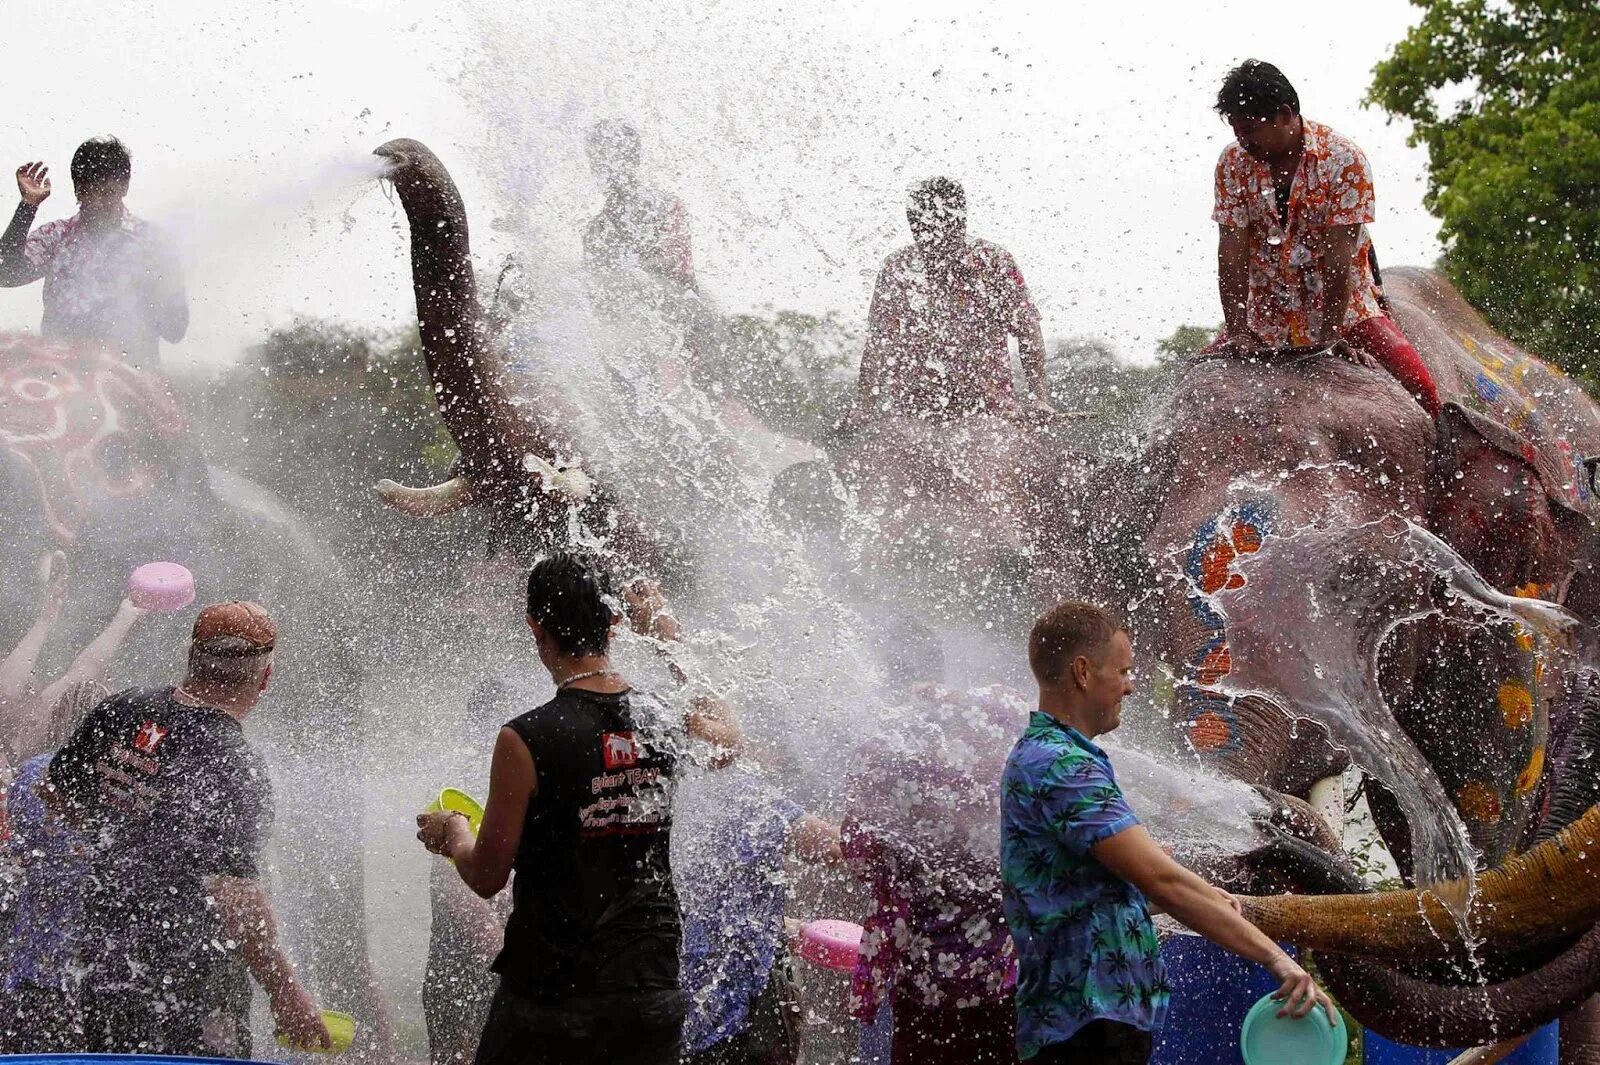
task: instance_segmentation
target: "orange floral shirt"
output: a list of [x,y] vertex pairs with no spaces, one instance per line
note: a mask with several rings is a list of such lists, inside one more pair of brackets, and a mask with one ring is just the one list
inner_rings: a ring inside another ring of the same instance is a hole
[[[1327,126],[1305,119],[1303,157],[1291,187],[1286,226],[1280,223],[1270,166],[1251,157],[1236,141],[1223,150],[1216,169],[1214,221],[1222,226],[1248,229],[1250,246],[1248,325],[1268,345],[1309,345],[1322,318],[1324,283],[1322,263],[1313,246],[1313,237],[1328,228],[1371,223],[1374,219],[1374,190],[1368,161],[1359,147]],[[1352,269],[1351,297],[1341,329],[1347,330],[1366,319],[1383,315],[1371,267],[1371,242],[1363,227]]]

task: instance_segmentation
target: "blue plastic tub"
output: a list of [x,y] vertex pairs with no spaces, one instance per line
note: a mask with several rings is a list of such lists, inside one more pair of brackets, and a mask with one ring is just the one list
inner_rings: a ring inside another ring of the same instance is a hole
[[[1446,1065],[1461,1050],[1432,1050],[1395,1043],[1369,1030],[1365,1035],[1366,1065]],[[1530,1040],[1504,1060],[1504,1065],[1557,1065],[1559,1048],[1559,1022],[1552,1022],[1534,1034]]]
[[0,1065],[90,1065],[278,1065],[274,1062],[256,1062],[240,1057],[168,1057],[158,1054],[0,1054]]
[[1172,989],[1172,1002],[1165,1025],[1157,1035],[1151,1065],[1237,1065],[1242,1061],[1239,1046],[1240,1028],[1247,1013],[1259,998],[1277,989],[1278,984],[1261,968],[1196,936],[1181,935],[1168,938],[1162,949]]

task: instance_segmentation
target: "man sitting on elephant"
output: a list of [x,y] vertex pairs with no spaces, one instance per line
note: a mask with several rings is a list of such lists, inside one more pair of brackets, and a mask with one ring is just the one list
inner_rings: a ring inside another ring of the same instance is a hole
[[1277,67],[1249,59],[1226,75],[1215,108],[1230,123],[1237,140],[1224,149],[1216,169],[1214,221],[1219,225],[1219,287],[1227,326],[1215,348],[1247,354],[1260,348],[1326,346],[1340,340],[1382,364],[1436,418],[1441,405],[1433,379],[1414,347],[1382,308],[1373,270],[1372,244],[1364,227],[1374,220],[1374,192],[1369,164],[1359,147],[1330,128],[1301,116],[1297,91]]
[[849,420],[857,423],[880,413],[939,419],[978,413],[1013,413],[1021,409],[1014,392],[1008,342],[1014,336],[1037,411],[1050,412],[1041,321],[1014,258],[1003,247],[967,235],[965,193],[960,183],[945,176],[921,182],[911,190],[907,213],[914,243],[890,255],[879,272],[870,307],[867,339],[860,368],[858,402]]
[[160,340],[174,343],[184,338],[190,317],[177,256],[151,225],[129,213],[124,204],[131,178],[131,153],[115,136],[85,140],[74,153],[70,170],[80,211],[70,218],[49,223],[28,234],[38,208],[52,193],[47,167],[38,161],[24,164],[16,172],[21,201],[0,241],[0,286],[17,287],[44,278],[42,335],[50,340],[104,342],[116,345],[132,363],[151,368],[158,362]]
[[643,184],[639,176],[641,148],[638,132],[626,122],[607,120],[596,123],[589,131],[587,149],[593,171],[604,187],[605,199],[600,212],[588,225],[583,240],[585,259],[592,266],[615,266],[629,262],[677,290],[690,291],[696,288],[689,228],[684,205],[676,197]]

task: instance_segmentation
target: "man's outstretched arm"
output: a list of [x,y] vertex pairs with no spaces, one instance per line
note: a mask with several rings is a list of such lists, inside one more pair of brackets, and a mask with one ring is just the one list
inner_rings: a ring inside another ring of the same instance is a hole
[[279,944],[275,917],[265,892],[257,880],[218,875],[208,879],[208,886],[217,902],[225,933],[237,944],[253,976],[267,994],[277,1030],[297,1049],[330,1048],[331,1038],[316,1003],[296,977],[292,965]]
[[1150,902],[1212,942],[1267,969],[1281,985],[1275,996],[1284,1002],[1282,1012],[1301,1018],[1318,1005],[1326,1010],[1331,1023],[1334,1016],[1331,1002],[1310,976],[1270,938],[1240,915],[1236,901],[1169,857],[1138,824],[1092,845],[1091,854],[1100,864],[1141,891]]
[[17,169],[17,179],[20,201],[7,228],[0,236],[0,287],[16,287],[30,283],[42,277],[43,270],[31,262],[26,253],[27,238],[39,207],[50,194],[51,189],[47,167],[39,162],[28,162]]

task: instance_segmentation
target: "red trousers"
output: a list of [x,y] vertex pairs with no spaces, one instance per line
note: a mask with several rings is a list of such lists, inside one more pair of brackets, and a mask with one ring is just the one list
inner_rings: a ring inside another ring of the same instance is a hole
[[1435,382],[1419,354],[1392,318],[1379,316],[1364,320],[1344,332],[1345,339],[1354,347],[1369,354],[1406,388],[1435,420],[1440,412],[1441,406]]
[[[1394,320],[1385,315],[1364,320],[1342,333],[1344,339],[1353,347],[1370,355],[1407,389],[1432,418],[1437,419],[1441,406],[1436,385],[1425,363]],[[1218,335],[1202,352],[1209,353],[1221,350],[1228,340],[1225,332]]]

